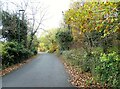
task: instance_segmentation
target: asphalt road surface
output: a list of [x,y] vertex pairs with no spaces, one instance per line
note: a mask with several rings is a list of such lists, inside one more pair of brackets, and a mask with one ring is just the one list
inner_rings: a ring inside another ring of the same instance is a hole
[[63,65],[57,57],[53,54],[52,54],[45,53],[41,54],[36,58],[32,60],[32,61],[27,64],[26,64],[17,70],[14,71],[9,74],[4,76],[3,78],[2,76],[2,87],[72,87],[72,86],[68,81],[69,77],[65,70]]

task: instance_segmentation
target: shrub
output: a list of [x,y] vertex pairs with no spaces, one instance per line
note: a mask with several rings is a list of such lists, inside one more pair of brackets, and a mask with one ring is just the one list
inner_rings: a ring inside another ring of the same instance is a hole
[[93,55],[90,53],[86,53],[84,56],[82,63],[82,66],[81,67],[83,71],[88,72],[90,71],[91,73],[92,67],[93,62],[92,64],[93,61]]
[[95,67],[99,64],[100,60],[99,62],[100,58],[99,60],[100,52],[98,51],[93,51],[95,52],[85,53],[83,59],[82,60],[81,69],[85,72],[91,72],[93,76],[94,74],[95,76]]
[[97,65],[98,61],[97,56],[96,58],[97,53],[87,53],[83,51],[82,52],[82,48],[81,50],[77,49],[79,50],[74,50],[64,51],[63,54],[64,58],[68,61],[70,61],[71,64],[75,66],[79,66],[82,70],[84,72],[94,72],[95,65]]
[[2,63],[3,67],[7,67],[17,63],[19,63],[27,58],[29,58],[32,54],[33,53],[29,50],[25,48],[24,47],[22,44],[18,44],[17,42],[9,42],[5,43],[5,45],[3,46],[2,55]]
[[111,87],[115,87],[120,86],[120,58],[119,58],[120,56],[115,52],[114,52],[107,54],[103,54],[101,50],[101,55],[99,51],[95,51],[90,53],[85,53],[78,50],[70,50],[68,51],[64,51],[62,55],[63,55],[64,59],[72,65],[74,66],[78,66],[81,70],[82,69],[83,72],[91,72],[91,73],[97,81],[98,81],[102,84],[106,84]]
[[34,50],[34,55],[36,55],[38,53],[37,50]]
[[62,54],[65,59],[69,62],[70,62],[70,64],[74,66],[78,66],[81,67],[82,63],[83,59],[82,61],[83,57],[82,55],[85,53],[81,53],[79,49],[77,50],[75,50],[63,51],[63,54]]
[[101,54],[100,58],[100,62],[99,65],[97,65],[95,69],[97,76],[96,76],[101,83],[104,84],[106,83],[108,86],[116,87],[119,86],[120,88],[120,60],[119,55],[115,52],[113,52],[106,55],[107,54]]
[[0,43],[0,57],[2,53],[2,49],[4,44],[1,42]]
[[65,51],[63,50],[68,50],[71,42],[73,41],[73,39],[72,34],[68,31],[70,30],[66,31],[59,31],[57,32],[55,37],[57,42],[58,42],[59,46],[60,46],[60,50]]
[[8,42],[6,43],[5,44],[3,48],[2,55],[3,60],[2,58],[2,65],[7,67],[12,65],[15,64],[15,61],[16,63],[18,59],[14,58],[18,56],[18,53],[16,47],[16,43],[14,42]]
[[31,49],[32,54],[35,55],[38,53],[37,48],[33,47]]

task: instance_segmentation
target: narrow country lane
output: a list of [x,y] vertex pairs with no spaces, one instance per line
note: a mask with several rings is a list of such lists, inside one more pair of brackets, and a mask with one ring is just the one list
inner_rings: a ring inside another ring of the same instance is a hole
[[36,58],[34,59],[29,63],[25,65],[21,68],[15,71],[14,71],[7,75],[2,78],[2,87],[72,87],[72,86],[68,81],[69,77],[65,71],[65,70],[63,65],[57,57],[53,54],[43,53],[45,54],[41,54]]

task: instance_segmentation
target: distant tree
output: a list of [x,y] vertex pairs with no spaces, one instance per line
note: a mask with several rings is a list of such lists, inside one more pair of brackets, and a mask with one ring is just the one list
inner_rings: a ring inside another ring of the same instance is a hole
[[39,48],[40,49],[44,51],[54,52],[55,51],[58,49],[58,45],[55,38],[55,35],[59,29],[57,28],[53,28],[55,29],[44,30],[43,36],[42,34],[39,39],[40,44],[38,45],[40,45]]
[[61,52],[62,51],[65,50],[69,50],[70,43],[71,43],[73,39],[72,35],[69,30],[65,30],[67,31],[59,31],[57,32],[55,37],[60,47]]

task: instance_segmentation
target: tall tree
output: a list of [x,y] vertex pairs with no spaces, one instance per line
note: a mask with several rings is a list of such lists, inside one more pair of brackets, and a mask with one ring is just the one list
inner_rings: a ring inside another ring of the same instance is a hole
[[[27,30],[28,36],[29,34],[31,39],[29,41],[31,42],[27,42],[29,43],[28,46],[30,48],[31,48],[33,43],[34,37],[38,31],[39,30],[40,30],[43,28],[41,27],[45,18],[44,19],[46,12],[46,11],[44,7],[43,8],[43,4],[40,4],[42,3],[38,1],[26,0],[22,0],[19,2],[9,2],[8,4],[9,6],[9,3],[15,6],[16,8],[14,12],[16,12],[16,13],[20,10],[24,10],[23,17],[24,18],[25,18],[28,24],[28,32]],[[25,31],[24,29],[22,30]],[[27,32],[23,32],[25,33]]]
[[[72,4],[71,8],[67,11],[66,10],[64,17],[65,15],[64,20],[66,24],[70,25],[70,28],[71,26],[73,30],[77,30],[81,33],[83,33],[85,38],[86,38],[87,41],[84,43],[88,46],[85,47],[90,47],[87,49],[90,49],[93,45],[94,43],[91,32],[95,30],[96,31],[101,34],[100,38],[103,39],[104,39],[105,45],[109,35],[114,33],[119,30],[118,16],[117,9],[117,4],[113,2],[105,2],[107,3],[101,2],[85,2],[85,3],[81,5],[81,2],[75,2],[75,4]],[[102,46],[104,47],[106,46]],[[103,48],[105,49],[107,48]]]
[[[9,14],[8,12],[4,11],[3,10],[2,17],[2,26],[3,24],[2,33],[3,37],[7,39],[9,41],[13,41],[11,40],[22,42],[24,43],[25,40],[23,40],[27,37],[27,33],[26,35],[28,29],[27,28],[27,23],[26,22],[19,19],[16,14]],[[18,37],[19,35],[20,37],[21,38]]]

